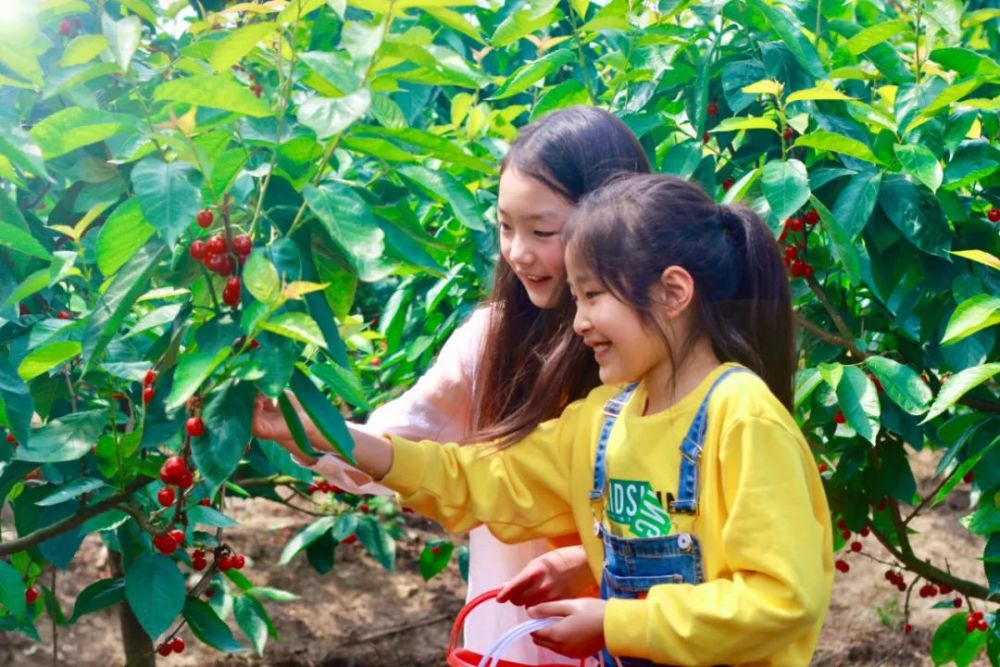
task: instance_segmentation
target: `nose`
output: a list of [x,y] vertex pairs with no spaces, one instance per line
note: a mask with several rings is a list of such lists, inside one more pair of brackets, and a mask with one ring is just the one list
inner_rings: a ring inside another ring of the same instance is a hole
[[592,327],[584,309],[578,302],[574,316],[573,323],[573,328],[576,334],[582,337],[586,335],[586,333],[590,331]]
[[512,264],[526,267],[531,265],[534,261],[534,253],[530,241],[520,234],[515,234],[511,242],[510,253],[510,260]]

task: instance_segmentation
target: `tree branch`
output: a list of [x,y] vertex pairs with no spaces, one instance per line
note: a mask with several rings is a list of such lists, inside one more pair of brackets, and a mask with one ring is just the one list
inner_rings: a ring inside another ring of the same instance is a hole
[[74,514],[61,520],[34,531],[23,537],[4,543],[0,543],[0,556],[4,556],[28,549],[54,537],[72,530],[91,518],[111,509],[154,480],[144,478],[135,481],[126,487],[124,492],[110,497],[92,506],[82,508]]

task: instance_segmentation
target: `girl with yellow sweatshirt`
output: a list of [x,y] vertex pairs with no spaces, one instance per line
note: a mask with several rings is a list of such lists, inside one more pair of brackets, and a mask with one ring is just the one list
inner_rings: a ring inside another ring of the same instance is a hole
[[[534,634],[535,643],[576,658],[600,653],[606,665],[808,665],[821,629],[833,579],[831,526],[823,488],[807,444],[790,414],[794,360],[789,286],[775,239],[763,222],[749,209],[718,205],[697,186],[670,176],[648,175],[620,179],[583,200],[566,227],[566,271],[577,307],[573,328],[593,350],[604,384],[511,447],[443,445],[353,433],[359,467],[400,493],[404,504],[440,522],[449,531],[464,531],[485,523],[498,538],[511,542],[578,532],[602,596],[542,604],[530,610],[533,616],[558,616],[560,621]],[[255,433],[292,445],[275,407],[258,401]],[[332,449],[308,423],[309,436],[318,447]]]

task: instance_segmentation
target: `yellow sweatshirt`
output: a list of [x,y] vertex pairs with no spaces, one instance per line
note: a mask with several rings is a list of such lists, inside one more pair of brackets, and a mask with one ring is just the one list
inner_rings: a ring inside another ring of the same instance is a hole
[[[699,466],[699,515],[672,514],[670,533],[689,532],[701,542],[705,583],[656,585],[643,600],[609,600],[603,624],[607,646],[612,655],[637,657],[668,665],[809,665],[829,602],[833,578],[832,534],[824,490],[810,451],[794,420],[756,375],[738,372],[727,377],[711,395],[704,449]],[[567,407],[560,417],[542,424],[522,442],[498,452],[487,446],[439,445],[393,437],[394,463],[382,483],[400,492],[403,503],[457,533],[485,523],[499,539],[510,542],[579,532],[596,580],[602,579],[602,546],[594,532],[589,493],[592,486],[594,458],[605,402],[622,388],[605,386]],[[668,495],[677,498],[680,461],[679,446],[713,380],[732,364],[724,364],[707,376],[695,390],[664,412],[643,416],[647,393],[641,384],[619,416],[608,444],[608,483],[625,501],[611,499],[606,514],[617,518],[606,525],[617,534],[635,535],[635,505],[628,502],[629,489],[650,487],[665,509]]]

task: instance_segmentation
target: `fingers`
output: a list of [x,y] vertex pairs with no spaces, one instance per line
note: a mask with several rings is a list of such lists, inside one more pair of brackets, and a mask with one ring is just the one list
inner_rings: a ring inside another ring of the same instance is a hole
[[527,612],[530,618],[565,617],[571,615],[575,610],[575,601],[571,600],[562,600],[558,601],[548,602],[527,608]]
[[523,606],[524,604],[523,600],[537,583],[541,573],[532,568],[532,564],[529,563],[525,568],[506,584],[503,587],[496,598],[497,602],[510,602],[516,605]]

